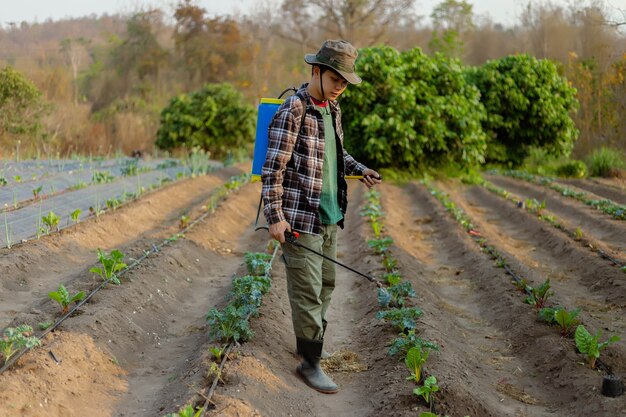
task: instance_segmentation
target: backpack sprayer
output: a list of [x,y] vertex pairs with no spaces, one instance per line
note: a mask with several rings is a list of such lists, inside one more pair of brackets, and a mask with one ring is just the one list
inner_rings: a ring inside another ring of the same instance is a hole
[[[277,98],[262,98],[258,108],[258,113],[252,171],[252,177],[253,181],[259,181],[261,177],[262,168],[266,158],[268,143],[268,134],[269,126],[274,115],[280,106],[285,100],[281,98],[286,92],[291,91],[297,92],[296,87],[290,87],[282,92]],[[290,232],[286,231],[285,234],[286,241],[296,246],[300,247],[318,255],[327,260],[353,272],[363,277],[376,284],[380,291],[386,292],[386,290],[381,282],[375,278],[356,270],[302,244],[297,241],[299,235],[297,231]],[[269,230],[269,226],[257,226],[262,206],[262,197],[261,197],[258,208],[255,224],[255,231],[262,229]],[[354,175],[352,176],[345,176],[345,179],[356,179],[361,180],[365,177],[362,175]],[[301,125],[302,127],[306,114],[306,106],[302,116]]]

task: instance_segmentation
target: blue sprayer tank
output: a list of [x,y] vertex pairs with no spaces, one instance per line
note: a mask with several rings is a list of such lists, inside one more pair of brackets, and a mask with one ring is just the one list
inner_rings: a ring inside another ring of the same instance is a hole
[[260,179],[262,168],[265,162],[268,144],[268,131],[270,123],[274,115],[280,106],[284,101],[284,99],[268,98],[262,98],[258,108],[258,116],[257,120],[256,133],[252,171],[253,178]]

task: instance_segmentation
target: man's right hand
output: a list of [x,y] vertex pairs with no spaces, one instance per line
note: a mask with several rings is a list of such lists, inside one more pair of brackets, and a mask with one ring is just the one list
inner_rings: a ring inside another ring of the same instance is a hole
[[281,243],[285,243],[285,234],[284,236],[285,231],[291,232],[291,228],[287,221],[281,221],[274,224],[269,225],[269,232],[272,238],[277,240]]

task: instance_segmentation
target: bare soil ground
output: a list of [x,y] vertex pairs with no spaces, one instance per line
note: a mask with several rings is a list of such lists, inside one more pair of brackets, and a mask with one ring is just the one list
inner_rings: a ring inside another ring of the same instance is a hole
[[[124,278],[121,286],[109,286],[44,341],[44,345],[21,358],[14,367],[0,376],[0,416],[161,416],[179,409],[185,403],[201,401],[198,391],[206,392],[210,342],[204,316],[211,307],[221,307],[233,277],[244,273],[243,253],[264,250],[268,234],[252,231],[260,189],[259,184],[251,184],[227,198],[217,211],[183,238],[154,255]],[[442,349],[432,353],[424,371],[437,377],[441,389],[436,402],[437,412],[454,417],[626,416],[625,397],[609,398],[599,395],[603,373],[587,368],[572,339],[560,337],[559,331],[540,322],[505,273],[489,259],[420,183],[398,186],[385,183],[381,188],[385,233],[394,239],[393,253],[403,276],[411,282],[418,295],[411,303],[425,311],[417,328],[422,338],[436,342]],[[272,291],[265,297],[260,316],[252,319],[254,339],[238,347],[227,364],[209,416],[415,416],[428,409],[412,392],[415,384],[405,380],[408,372],[401,358],[387,356],[388,343],[396,336],[390,326],[374,318],[378,309],[375,286],[363,278],[338,268],[325,345],[329,351],[349,351],[357,355],[365,371],[331,373],[342,389],[335,395],[322,395],[306,387],[293,372],[297,364],[283,264],[278,258],[274,265]],[[0,253],[0,317],[3,326],[25,322],[34,325],[58,313],[46,295],[62,282],[74,290],[91,288],[98,282],[87,271],[96,263],[95,248],[119,248],[134,257],[175,231],[181,214],[198,215],[210,191],[240,170],[234,169],[171,185],[117,211],[56,235]],[[440,184],[473,219],[479,230],[533,286],[550,276],[556,294],[553,302],[572,308],[583,307],[582,320],[592,329],[625,336],[626,275],[527,213],[483,189],[450,182]],[[377,277],[384,272],[366,242],[372,237],[369,226],[358,214],[365,200],[363,186],[352,185],[346,227],[339,235],[338,260]],[[622,341],[602,352],[602,359],[618,375],[626,378],[625,345]],[[548,203],[548,207],[563,216],[586,209],[557,200],[563,205]],[[626,235],[617,233],[607,240],[616,250],[625,246]],[[514,182],[498,184],[519,194],[526,189]],[[612,224],[609,218],[593,214],[594,222]]]

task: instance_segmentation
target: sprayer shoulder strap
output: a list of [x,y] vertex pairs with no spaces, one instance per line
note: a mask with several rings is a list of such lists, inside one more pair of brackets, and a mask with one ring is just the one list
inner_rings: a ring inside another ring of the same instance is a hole
[[309,106],[306,100],[306,99],[301,93],[297,92],[295,95],[299,98],[302,103],[303,107],[303,111],[302,113],[300,126],[299,131],[299,135],[303,130],[306,117],[307,110],[309,109]]

